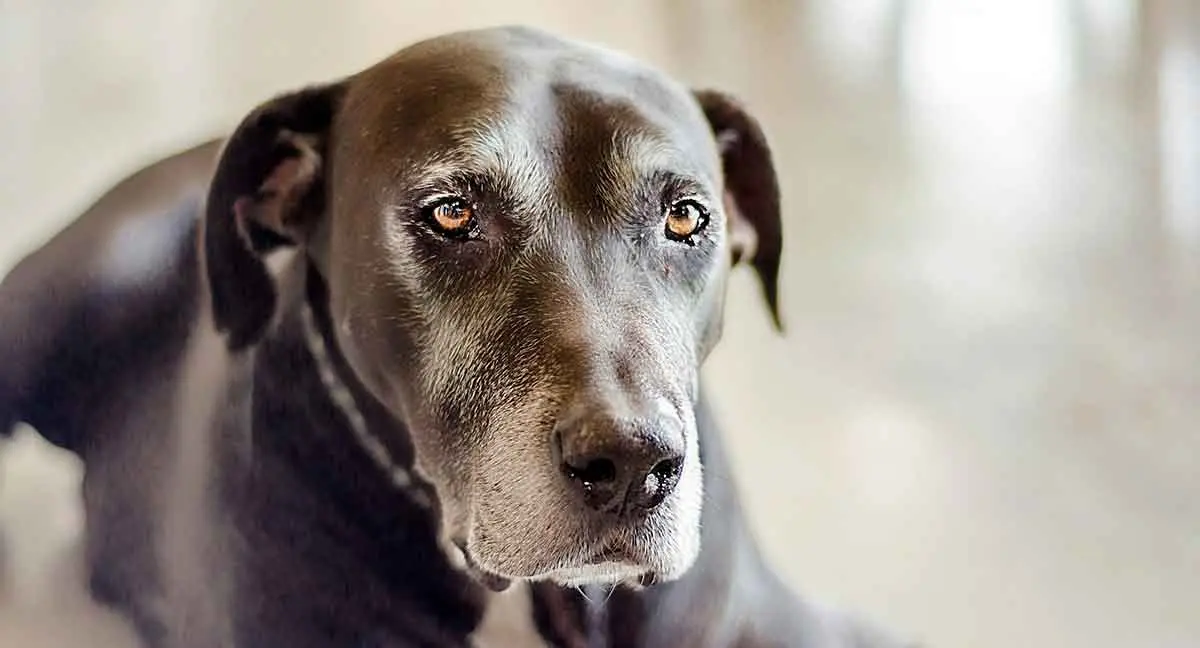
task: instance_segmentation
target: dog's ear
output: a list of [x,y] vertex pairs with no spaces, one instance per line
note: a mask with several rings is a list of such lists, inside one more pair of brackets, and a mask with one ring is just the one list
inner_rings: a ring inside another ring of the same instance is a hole
[[721,155],[726,196],[725,201],[734,264],[747,260],[756,272],[773,322],[777,329],[782,330],[778,301],[778,276],[782,250],[782,238],[779,188],[770,150],[764,134],[758,123],[735,99],[721,92],[710,90],[697,90],[695,96],[710,124]]
[[345,90],[342,83],[308,88],[277,97],[255,109],[244,119],[224,145],[208,192],[203,225],[203,255],[216,327],[228,336],[228,346],[235,351],[257,341],[270,322],[275,312],[276,288],[262,256],[277,247],[301,244],[325,210],[326,149],[333,119]]

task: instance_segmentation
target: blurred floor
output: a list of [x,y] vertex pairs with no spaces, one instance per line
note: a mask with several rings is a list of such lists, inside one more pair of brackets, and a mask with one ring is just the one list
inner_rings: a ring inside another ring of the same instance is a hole
[[[786,337],[772,336],[748,276],[735,281],[730,327],[709,369],[757,531],[787,579],[818,599],[851,606],[933,646],[1002,647],[1200,646],[1200,6],[1185,0],[877,0],[802,2],[775,0],[458,1],[173,0],[0,0],[0,268],[7,268],[120,176],[161,154],[227,128],[256,102],[277,91],[352,71],[421,36],[471,26],[522,21],[605,43],[658,63],[695,84],[718,86],[742,95],[774,138],[787,206]],[[0,452],[0,523],[5,554],[0,611],[0,646],[134,646],[123,624],[87,603],[77,563],[76,463],[26,434]]]

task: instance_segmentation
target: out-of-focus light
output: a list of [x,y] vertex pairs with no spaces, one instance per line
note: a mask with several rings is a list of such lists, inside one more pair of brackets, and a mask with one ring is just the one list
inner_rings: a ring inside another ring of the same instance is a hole
[[930,429],[907,408],[897,403],[872,401],[868,398],[859,410],[855,419],[847,426],[843,437],[848,467],[852,474],[857,495],[864,503],[881,509],[901,512],[913,506],[926,505],[931,497],[938,497],[948,492],[948,450],[939,446],[939,434]]
[[1196,45],[1168,41],[1164,48],[1158,71],[1158,97],[1162,192],[1167,225],[1170,234],[1190,246],[1200,243],[1200,53]]
[[900,0],[855,0],[821,3],[813,6],[817,37],[820,51],[833,60],[841,79],[855,81],[871,81],[885,57],[892,53],[886,50],[890,40],[887,36]]
[[1067,89],[1071,74],[1071,49],[1065,4],[1055,0],[919,0],[913,2],[905,18],[901,47],[901,79],[906,94],[916,102],[940,104],[968,104],[977,108],[1000,107],[1016,102],[1053,98]]
[[1130,59],[1135,45],[1136,28],[1139,20],[1137,0],[1078,0],[1080,16],[1091,35],[1090,39],[1095,45],[1090,55],[1098,58],[1098,64],[1114,70],[1121,70],[1131,63]]

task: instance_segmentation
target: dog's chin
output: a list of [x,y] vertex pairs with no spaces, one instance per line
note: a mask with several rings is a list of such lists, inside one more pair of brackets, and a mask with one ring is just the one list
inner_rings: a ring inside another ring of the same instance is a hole
[[653,565],[616,561],[605,561],[581,566],[560,568],[539,575],[528,580],[546,581],[567,587],[618,585],[641,588],[675,580],[687,573],[694,561],[694,558],[685,562],[678,562],[668,565],[663,564]]
[[486,560],[480,560],[463,542],[460,546],[467,571],[480,584],[495,591],[504,591],[514,582],[549,582],[568,587],[615,585],[621,584],[640,588],[677,579],[685,573],[695,561],[696,555],[681,556],[674,560],[643,560],[632,557],[631,552],[609,550],[595,555],[591,558],[578,564],[567,564],[521,574],[507,573],[489,566]]
[[506,576],[494,573],[482,567],[467,554],[466,558],[467,570],[474,579],[485,587],[494,591],[504,591],[515,582],[550,582],[561,586],[575,588],[587,586],[598,586],[623,584],[638,587],[644,587],[664,581],[656,572],[648,571],[646,567],[618,562],[612,562],[560,568],[543,573],[526,576]]
[[648,571],[644,566],[631,565],[618,562],[605,562],[599,564],[568,568],[558,569],[531,580],[542,580],[568,587],[580,587],[594,585],[637,584],[646,584],[647,579],[654,579],[653,572]]

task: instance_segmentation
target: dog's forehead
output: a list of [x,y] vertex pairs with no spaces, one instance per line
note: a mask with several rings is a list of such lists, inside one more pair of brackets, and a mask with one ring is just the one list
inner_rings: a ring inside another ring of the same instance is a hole
[[356,126],[359,141],[387,167],[410,170],[440,163],[450,166],[516,169],[534,164],[558,164],[557,172],[562,174],[565,158],[596,162],[617,158],[622,166],[681,168],[695,175],[715,176],[719,170],[715,147],[703,115],[689,91],[663,73],[623,55],[525,28],[503,28],[456,33],[415,44],[357,76],[351,86],[343,111]]

